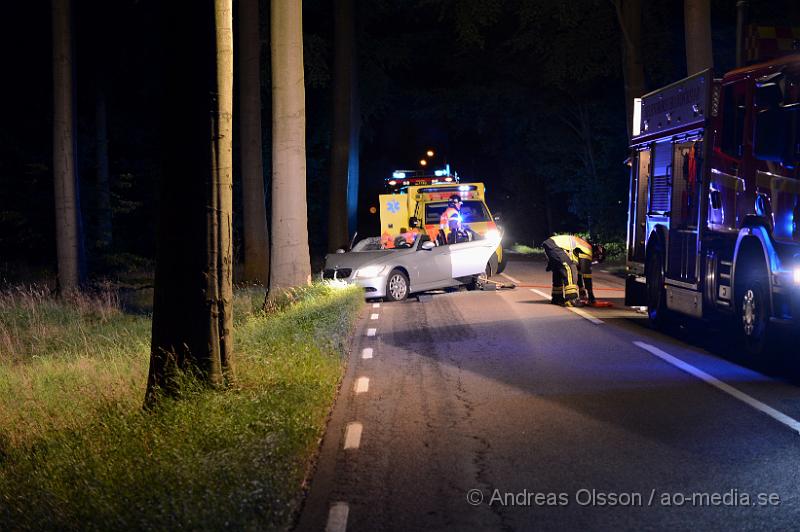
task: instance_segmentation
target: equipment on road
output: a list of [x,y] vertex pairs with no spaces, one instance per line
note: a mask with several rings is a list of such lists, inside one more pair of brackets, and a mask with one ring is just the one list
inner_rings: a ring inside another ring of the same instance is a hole
[[702,319],[729,319],[739,330],[743,343],[751,354],[767,353],[778,326],[800,333],[800,71],[800,53],[742,68],[714,80],[712,69],[704,71],[635,100],[630,162],[631,170],[628,213],[626,306],[646,305],[651,322],[660,328],[676,314]]

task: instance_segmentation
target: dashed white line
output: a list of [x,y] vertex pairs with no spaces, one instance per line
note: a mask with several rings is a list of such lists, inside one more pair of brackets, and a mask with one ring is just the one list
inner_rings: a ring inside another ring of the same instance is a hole
[[364,348],[362,351],[362,359],[371,359],[373,356],[373,348]]
[[[593,316],[589,313],[579,308],[571,307],[566,307],[571,311],[589,321],[594,324],[603,324],[603,321]],[[551,300],[552,296],[545,293],[537,289],[530,288],[530,291],[539,295],[546,299]]]
[[505,277],[515,284],[522,284],[521,281],[520,281],[509,275],[505,273],[501,273],[500,275]]
[[345,502],[337,502],[332,504],[330,508],[326,525],[325,532],[346,532],[347,521],[349,512],[349,505]]
[[347,424],[345,431],[345,439],[343,448],[346,450],[351,449],[358,449],[360,446],[360,441],[363,428],[361,422],[351,422]]
[[355,381],[354,392],[357,394],[366,393],[369,389],[369,377],[360,377]]
[[375,336],[377,331],[377,329],[375,328],[368,328],[367,331],[366,335],[370,337]]
[[379,319],[379,314],[377,313],[372,313],[370,317],[371,320],[375,320]]
[[633,341],[634,344],[670,364],[698,378],[722,391],[747,404],[753,408],[771,417],[777,421],[785,425],[794,431],[800,433],[800,422],[761,402],[749,395],[733,387],[711,375],[675,357],[652,345],[639,341]]
[[380,303],[373,303],[372,307],[375,308],[380,308]]

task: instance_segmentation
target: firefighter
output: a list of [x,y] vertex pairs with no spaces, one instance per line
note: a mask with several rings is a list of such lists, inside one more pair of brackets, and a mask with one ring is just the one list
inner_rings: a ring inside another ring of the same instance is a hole
[[462,201],[461,197],[457,194],[453,194],[449,198],[447,207],[440,217],[440,234],[445,234],[444,243],[451,244],[456,242],[456,236],[461,227],[461,216],[460,212]]
[[595,297],[593,292],[591,266],[593,261],[602,262],[605,257],[604,248],[598,244],[591,244],[576,236],[570,235],[556,235],[545,241],[543,245],[548,260],[547,271],[553,271],[552,296],[551,303],[567,306],[580,306],[582,298],[592,305],[595,301]]

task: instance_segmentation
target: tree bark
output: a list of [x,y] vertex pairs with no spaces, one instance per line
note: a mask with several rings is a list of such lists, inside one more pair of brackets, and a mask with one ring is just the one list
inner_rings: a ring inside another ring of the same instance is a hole
[[75,169],[75,146],[73,104],[73,71],[71,37],[71,0],[52,0],[53,64],[53,87],[54,91],[53,110],[53,164],[57,257],[58,279],[59,292],[64,294],[78,289],[81,280],[79,212],[77,183]]
[[645,91],[645,81],[643,64],[641,52],[641,37],[642,23],[641,0],[615,0],[614,3],[622,36],[623,74],[625,85],[625,90],[628,136],[632,135],[633,100],[643,95]]
[[685,44],[688,76],[713,67],[710,15],[710,0],[684,0]]
[[346,246],[357,223],[357,214],[359,170],[359,138],[360,120],[358,106],[358,94],[356,61],[355,57],[354,0],[337,0],[335,4],[334,21],[334,73],[333,122],[329,202],[328,245],[330,251]]
[[261,112],[259,13],[259,0],[238,0],[239,44],[240,134],[243,207],[244,250],[244,280],[267,286],[269,279],[269,236],[266,215],[262,149]]
[[273,155],[272,160],[272,263],[270,271],[270,293],[309,283],[311,274],[308,241],[306,189],[305,102],[302,29],[302,2],[290,0],[271,0],[271,34]]
[[163,46],[165,90],[162,112],[162,173],[160,185],[158,238],[150,366],[145,404],[152,404],[161,392],[173,394],[179,392],[179,375],[188,372],[214,387],[228,384],[233,378],[232,319],[232,142],[232,0],[176,0],[163,5]]
[[109,171],[108,139],[107,128],[107,103],[105,86],[102,79],[98,83],[95,106],[96,144],[96,171],[97,193],[98,229],[98,248],[107,249],[111,247],[113,235],[112,230],[112,216]]

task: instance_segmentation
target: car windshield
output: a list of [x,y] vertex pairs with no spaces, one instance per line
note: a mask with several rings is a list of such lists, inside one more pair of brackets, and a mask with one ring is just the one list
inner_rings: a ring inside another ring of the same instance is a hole
[[353,247],[352,252],[378,251],[383,250],[392,251],[398,249],[408,249],[414,247],[421,235],[417,233],[405,232],[398,235],[391,236],[387,234],[383,237],[372,237],[366,238],[360,241]]
[[[482,201],[474,200],[467,200],[462,203],[460,210],[462,221],[465,224],[489,221],[489,213]],[[425,210],[425,225],[438,225],[441,216],[447,207],[447,202],[442,203],[431,203],[426,205]]]

